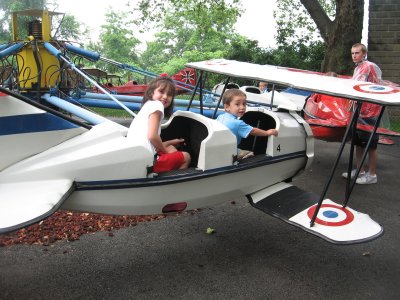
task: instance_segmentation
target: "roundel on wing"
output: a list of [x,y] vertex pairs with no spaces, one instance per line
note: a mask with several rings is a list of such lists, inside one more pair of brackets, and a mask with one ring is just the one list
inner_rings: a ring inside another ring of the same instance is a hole
[[367,83],[363,84],[358,84],[353,87],[356,91],[364,93],[377,94],[389,94],[396,93],[400,92],[400,89],[395,87],[388,86],[384,86],[371,83]]
[[[316,217],[315,223],[326,226],[343,226],[353,222],[354,216],[352,212],[345,208],[337,205],[327,204],[322,204],[317,218]],[[311,219],[316,209],[316,205],[313,205],[307,212],[309,218]]]

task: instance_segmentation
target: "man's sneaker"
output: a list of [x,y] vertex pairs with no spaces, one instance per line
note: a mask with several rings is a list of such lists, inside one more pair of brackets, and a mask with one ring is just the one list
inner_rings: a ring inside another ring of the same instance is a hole
[[[351,172],[351,178],[354,178],[356,173],[356,169],[353,169]],[[361,171],[358,176],[358,178],[363,177],[365,175],[365,171]],[[345,172],[343,174],[342,172],[342,177],[347,179],[348,178],[348,174],[349,173]]]
[[377,175],[371,175],[368,173],[367,173],[362,177],[358,177],[356,181],[357,184],[372,184],[377,183]]

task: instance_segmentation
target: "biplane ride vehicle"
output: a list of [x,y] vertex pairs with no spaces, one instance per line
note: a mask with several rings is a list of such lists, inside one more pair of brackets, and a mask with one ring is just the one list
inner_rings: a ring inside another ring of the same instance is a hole
[[[153,171],[154,158],[152,152],[142,145],[128,128],[72,102],[62,77],[72,69],[101,90],[101,86],[72,63],[69,56],[82,55],[83,51],[62,43],[53,43],[48,29],[44,30],[49,21],[49,12],[28,11],[36,18],[42,17],[41,35],[36,35],[21,44],[17,38],[0,52],[0,58],[6,64],[16,63],[21,73],[8,84],[0,87],[0,233],[10,232],[37,222],[49,216],[59,209],[121,215],[169,213],[213,205],[241,196],[246,196],[254,207],[334,243],[343,244],[359,243],[377,238],[383,233],[382,227],[367,215],[348,208],[347,203],[354,183],[349,176],[345,203],[339,204],[324,198],[329,184],[319,196],[290,185],[291,179],[311,165],[314,157],[313,135],[309,125],[296,112],[284,106],[260,105],[249,106],[242,119],[253,126],[265,129],[277,128],[279,136],[249,137],[241,141],[240,148],[254,152],[254,157],[237,160],[237,140],[229,129],[214,119],[219,109],[218,104],[210,118],[190,110],[193,98],[188,102],[187,110],[177,110],[162,126],[161,135],[164,139],[185,138],[184,150],[190,153],[192,160],[188,169],[157,173]],[[198,79],[192,95],[199,95],[200,113],[203,109],[202,98],[206,74],[210,72],[230,78],[265,81],[320,93],[348,98],[358,102],[367,101],[386,106],[400,104],[398,89],[312,74],[296,74],[284,68],[220,59],[189,63],[186,67],[198,70]],[[104,94],[135,118],[135,113],[105,90]],[[354,130],[354,120],[359,113],[356,109],[346,134]],[[28,72],[24,71],[28,66],[30,70],[29,77],[24,77]]]

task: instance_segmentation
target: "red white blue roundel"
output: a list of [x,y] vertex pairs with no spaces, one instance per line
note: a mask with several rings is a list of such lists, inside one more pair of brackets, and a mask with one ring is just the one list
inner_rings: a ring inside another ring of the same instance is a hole
[[[317,217],[314,222],[321,225],[330,226],[342,226],[346,225],[350,223],[355,219],[353,213],[339,205],[327,204],[322,204]],[[307,211],[308,216],[311,220],[316,208],[316,204]]]
[[370,83],[366,83],[364,84],[358,84],[353,87],[355,90],[361,92],[365,93],[378,94],[390,94],[400,92],[400,89],[394,87],[378,85]]

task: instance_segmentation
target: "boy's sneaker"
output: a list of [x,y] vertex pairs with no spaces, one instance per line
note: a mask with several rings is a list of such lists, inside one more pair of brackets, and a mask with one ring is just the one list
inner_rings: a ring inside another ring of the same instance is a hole
[[[356,169],[353,169],[351,172],[351,178],[354,178],[356,173]],[[360,178],[364,176],[365,175],[365,171],[361,171],[358,176],[358,178]],[[349,173],[345,172],[343,174],[342,172],[342,177],[346,179],[348,178],[348,174]]]
[[377,175],[371,175],[368,173],[367,173],[362,177],[358,177],[356,181],[357,184],[372,184],[377,183]]
[[252,151],[239,149],[239,152],[237,156],[237,159],[240,160],[252,157],[254,156],[254,153]]

